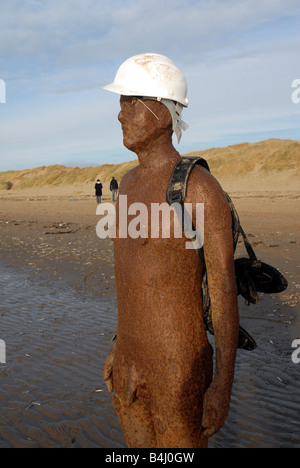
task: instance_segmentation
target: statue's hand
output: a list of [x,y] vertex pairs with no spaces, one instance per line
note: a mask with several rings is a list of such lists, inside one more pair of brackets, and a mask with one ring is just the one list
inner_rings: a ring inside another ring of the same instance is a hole
[[220,430],[223,426],[227,417],[229,411],[230,403],[230,397],[231,391],[228,391],[224,386],[217,382],[213,381],[205,394],[204,401],[202,423],[203,436],[207,438],[212,436]]
[[112,393],[114,389],[113,386],[113,364],[116,346],[116,341],[106,358],[104,369],[104,380],[108,389],[109,393]]

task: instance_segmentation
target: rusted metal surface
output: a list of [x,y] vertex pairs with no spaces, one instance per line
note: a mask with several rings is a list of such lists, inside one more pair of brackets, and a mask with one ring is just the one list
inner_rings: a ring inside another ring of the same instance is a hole
[[[151,238],[149,232],[149,238],[116,238],[114,248],[118,311],[117,339],[106,361],[104,376],[109,391],[114,393],[113,400],[128,447],[207,447],[207,438],[221,427],[228,413],[237,340],[238,324],[230,215],[226,211],[222,191],[212,177],[202,168],[194,168],[186,200],[206,203],[208,216],[213,211],[218,221],[206,220],[207,228],[205,232],[208,272],[216,323],[216,349],[217,365],[213,380],[212,350],[207,338],[203,320],[201,291],[202,265],[195,251],[185,249],[186,238]],[[123,131],[124,145],[139,156],[139,166],[125,175],[121,182],[119,194],[127,195],[128,206],[138,202],[147,206],[150,219],[151,203],[165,203],[168,182],[179,155],[172,145],[171,119],[168,110],[158,102],[150,101],[146,103],[160,117],[158,121],[145,107],[129,98],[121,97],[121,110],[119,117]],[[133,217],[128,216],[128,225]]]

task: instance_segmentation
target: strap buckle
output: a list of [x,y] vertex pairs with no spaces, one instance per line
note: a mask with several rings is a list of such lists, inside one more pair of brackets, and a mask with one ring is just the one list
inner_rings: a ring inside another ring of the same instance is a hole
[[179,191],[174,191],[170,193],[170,197],[172,204],[179,203],[181,204],[182,202],[182,192],[178,190]]

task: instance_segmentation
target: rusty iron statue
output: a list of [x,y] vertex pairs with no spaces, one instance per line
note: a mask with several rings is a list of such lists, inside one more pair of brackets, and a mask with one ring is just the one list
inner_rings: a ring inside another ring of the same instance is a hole
[[[193,204],[193,220],[195,203],[204,203],[204,250],[215,332],[215,369],[213,369],[212,349],[207,337],[203,319],[201,286],[203,266],[194,249],[185,249],[185,237],[178,238],[171,234],[169,238],[145,236],[135,238],[118,235],[119,219],[117,215],[117,234],[114,245],[118,314],[117,339],[105,362],[104,377],[109,392],[114,392],[113,401],[128,447],[133,448],[206,448],[208,439],[223,426],[229,410],[234,374],[239,325],[230,209],[221,187],[205,168],[196,166],[191,173],[186,201]],[[185,80],[179,69],[166,57],[156,54],[143,54],[129,59],[120,68],[113,83],[105,88],[121,95],[119,119],[122,127],[124,145],[138,155],[139,165],[124,176],[119,187],[119,196],[126,195],[128,206],[142,202],[151,214],[151,204],[166,202],[166,189],[174,167],[180,156],[172,142],[173,132],[180,139],[182,129],[187,127],[181,119],[181,110],[188,105]],[[133,216],[128,216],[128,225]]]

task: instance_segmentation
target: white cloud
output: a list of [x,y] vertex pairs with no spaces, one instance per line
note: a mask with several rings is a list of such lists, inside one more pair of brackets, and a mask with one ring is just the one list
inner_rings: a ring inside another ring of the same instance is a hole
[[0,37],[0,53],[26,54],[42,58],[45,53],[55,53],[53,57],[49,56],[50,61],[57,63],[60,59],[64,59],[66,65],[75,66],[82,63],[95,63],[95,61],[118,59],[129,50],[138,48],[148,50],[151,46],[156,50],[161,48],[174,54],[189,57],[215,47],[222,47],[232,41],[242,32],[286,15],[299,15],[299,4],[298,0],[220,0],[166,0],[162,2],[158,0],[80,0],[46,0],[40,1],[2,0],[0,7],[1,26]]
[[270,133],[290,129],[292,134],[300,108],[290,103],[291,82],[296,78],[300,78],[299,59],[300,42],[299,38],[300,0],[164,0],[65,0],[2,0],[0,4],[0,77],[7,83],[7,103],[0,106],[0,171],[2,159],[24,158],[42,162],[60,155],[69,160],[74,154],[95,151],[123,151],[119,124],[117,120],[118,98],[101,90],[102,86],[112,81],[118,66],[131,55],[145,51],[155,51],[168,55],[182,68],[188,79],[190,105],[183,118],[191,125],[181,142],[211,142],[230,135],[241,135],[261,129]]

